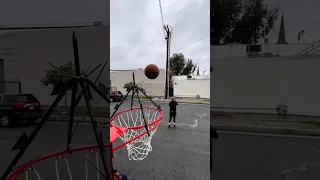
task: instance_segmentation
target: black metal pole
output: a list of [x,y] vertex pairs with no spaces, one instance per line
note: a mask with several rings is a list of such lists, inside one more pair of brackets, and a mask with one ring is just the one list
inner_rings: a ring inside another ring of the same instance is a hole
[[147,132],[148,136],[150,136],[150,134],[148,128],[147,123],[145,119],[145,116],[142,104],[140,100],[139,94],[139,90],[137,86],[136,87],[134,72],[133,75],[133,92],[134,90],[137,95],[137,98],[140,106],[141,114],[142,112],[142,117],[144,121],[144,126]]
[[110,103],[110,97],[106,96],[105,94],[101,92],[95,84],[96,83],[94,83],[88,79],[84,79],[84,80],[92,89],[98,93],[100,97],[102,97],[109,105]]
[[[111,120],[112,118],[118,111],[118,110],[125,100],[129,94],[131,90],[131,88],[126,94],[120,103],[121,104],[118,104],[116,105],[115,110],[111,116],[110,117]],[[105,123],[101,123],[97,126],[105,125],[103,124],[108,124],[111,122],[103,122]],[[91,86],[92,88],[92,85]]]
[[19,93],[22,93],[21,81],[20,83],[19,81]]
[[131,88],[132,92],[131,99],[131,110],[133,108],[133,104],[134,100],[132,99],[134,99],[135,91],[134,87],[135,85],[135,79],[134,72],[132,72],[133,81],[132,82],[133,86]]
[[72,141],[73,129],[74,116],[75,112],[76,102],[76,98],[77,88],[78,84],[76,80],[74,80],[72,87],[72,94],[71,101],[71,105],[69,113],[69,125],[67,135],[68,135],[67,140],[67,149],[71,148],[70,147],[71,141]]
[[41,121],[39,122],[35,128],[31,133],[27,140],[27,141],[24,145],[19,151],[10,164],[7,168],[3,175],[2,174],[1,180],[5,180],[6,178],[10,173],[16,165],[27,149],[36,136],[43,126],[44,124],[48,119],[50,115],[51,115],[55,108],[59,103],[67,91],[69,86],[73,83],[73,80],[72,80],[67,83],[67,84],[61,91],[57,97],[54,101],[49,109],[43,117]]
[[[88,111],[88,114],[91,120],[92,127],[95,135],[96,140],[98,145],[101,158],[101,160],[103,164],[103,166],[107,179],[109,179],[110,175],[109,177],[108,169],[106,161],[106,152],[104,146],[102,135],[99,131],[97,127],[97,123],[93,116],[92,109],[91,100],[89,96],[87,91],[85,90],[84,93],[84,95]],[[80,79],[81,88],[84,89],[88,88],[87,87],[83,79]]]
[[161,110],[160,106],[155,103],[145,92],[144,93],[140,87],[137,87],[139,91],[143,94],[145,95],[143,96],[146,96],[148,100],[150,100],[157,108]]
[[78,78],[81,74],[80,73],[80,62],[79,58],[78,45],[78,41],[74,30],[73,33],[72,39],[73,47],[74,56],[75,64],[75,74]]
[[166,79],[165,83],[166,81],[165,88],[165,99],[168,99],[169,92],[168,91],[168,82],[169,70],[168,66],[169,60],[169,45],[170,31],[168,26],[164,26],[165,32],[166,30],[166,35],[167,35],[165,39],[166,39],[167,43],[166,61]]

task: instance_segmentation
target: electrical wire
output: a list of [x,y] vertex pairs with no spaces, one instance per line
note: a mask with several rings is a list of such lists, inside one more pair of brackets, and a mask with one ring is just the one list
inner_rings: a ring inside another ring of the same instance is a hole
[[161,0],[158,0],[159,4],[158,2],[159,6],[160,12],[162,23],[162,28],[164,35],[165,39],[166,37],[166,33],[164,27],[165,26],[164,21],[163,13],[162,8]]
[[193,44],[202,40],[208,36],[209,35],[211,34],[209,33],[206,34],[200,37],[195,40],[190,42],[191,43],[188,43],[185,45],[179,48],[178,51],[179,51],[187,47],[188,47]]
[[162,27],[164,24],[163,12],[162,9],[161,0],[159,0],[159,5],[160,11],[162,22]]

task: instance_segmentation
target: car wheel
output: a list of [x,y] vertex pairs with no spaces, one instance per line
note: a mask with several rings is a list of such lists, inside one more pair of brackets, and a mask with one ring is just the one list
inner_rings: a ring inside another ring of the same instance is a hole
[[113,102],[114,102],[113,98],[110,98],[110,101]]
[[5,127],[6,127],[10,126],[11,122],[10,124],[10,120],[8,116],[2,116],[0,119],[0,126]]

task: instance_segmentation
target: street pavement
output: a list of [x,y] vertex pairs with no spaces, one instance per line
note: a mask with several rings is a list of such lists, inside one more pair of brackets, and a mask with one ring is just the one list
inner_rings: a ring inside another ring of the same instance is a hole
[[213,140],[212,147],[213,168],[212,179],[220,180],[232,180],[236,179],[255,180],[311,180],[320,179],[320,139],[314,138],[308,138],[288,136],[270,136],[264,135],[260,136],[254,135],[240,134],[220,133],[220,136],[218,140]]
[[[167,103],[163,104],[160,103],[164,112],[163,120],[160,124],[156,133],[152,139],[151,145],[153,149],[143,161],[130,161],[125,147],[115,152],[114,157],[114,168],[126,173],[129,179],[133,180],[144,179],[154,179],[161,180],[176,179],[178,180],[209,179],[210,175],[209,171],[210,165],[209,159],[210,155],[210,128],[209,106],[203,105],[182,104],[178,106],[177,123],[177,127],[168,129],[168,107]],[[35,139],[23,157],[20,163],[26,162],[40,155],[45,154],[66,148],[66,142],[67,136],[66,131],[67,123],[50,121],[46,124]],[[1,174],[12,159],[16,152],[10,152],[10,150],[23,132],[30,134],[35,125],[25,126],[23,125],[18,127],[0,129],[0,141],[1,145],[0,154],[0,170]],[[86,152],[81,153],[74,153],[67,157],[73,177],[73,179],[84,179],[85,161]],[[96,143],[93,134],[90,124],[81,124],[76,131],[72,144],[76,146],[82,146]],[[55,164],[54,159],[41,162],[36,167],[42,178],[48,180],[55,179]],[[63,161],[59,161],[59,170],[61,174],[61,179],[66,179],[67,169]],[[93,173],[97,171],[91,168],[89,179],[96,179]],[[126,109],[130,108],[130,104],[126,101],[120,109]],[[104,137],[109,137],[109,133],[106,128],[102,127],[104,133]],[[152,104],[146,102],[142,103],[147,106]],[[109,138],[105,138],[105,142],[109,140]],[[90,160],[94,163],[94,157]],[[115,103],[110,106],[114,107]],[[122,143],[118,141],[117,144]]]
[[[180,180],[209,179],[210,175],[210,164],[209,160],[210,156],[210,128],[209,106],[203,105],[183,104],[179,104],[177,111],[177,128],[167,128],[169,115],[169,110],[168,103],[159,103],[163,111],[164,116],[156,133],[152,139],[152,145],[153,149],[143,161],[129,161],[126,148],[123,148],[116,152],[114,162],[115,167],[127,173],[131,179],[153,179],[162,180],[175,179]],[[127,109],[130,109],[130,102],[128,101],[122,105],[119,111]],[[152,103],[147,102],[143,102],[143,106],[152,106]],[[115,106],[116,103],[112,103],[111,108]],[[135,102],[134,107],[139,106]]]

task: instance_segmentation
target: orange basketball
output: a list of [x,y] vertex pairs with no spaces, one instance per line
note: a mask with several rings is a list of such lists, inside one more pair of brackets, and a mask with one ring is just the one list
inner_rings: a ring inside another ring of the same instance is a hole
[[158,77],[159,73],[159,69],[156,65],[152,64],[150,64],[145,68],[144,72],[145,70],[145,74],[148,79],[156,79]]

